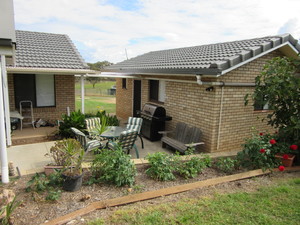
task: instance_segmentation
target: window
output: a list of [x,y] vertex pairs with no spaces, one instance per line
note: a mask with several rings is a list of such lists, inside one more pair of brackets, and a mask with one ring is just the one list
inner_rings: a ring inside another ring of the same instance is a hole
[[122,89],[127,89],[127,82],[126,78],[122,78]]
[[154,80],[150,80],[149,83],[150,91],[149,95],[149,99],[152,101],[165,102],[165,81]]
[[263,95],[261,98],[257,100],[254,104],[254,110],[257,111],[264,110],[268,110],[270,109],[268,103],[267,101],[266,103],[266,99]]
[[15,100],[15,104],[16,108],[19,108],[19,102],[24,100],[28,100],[32,101],[34,107],[44,107],[55,106],[55,83],[54,75],[36,74],[18,74],[14,76],[14,82]]

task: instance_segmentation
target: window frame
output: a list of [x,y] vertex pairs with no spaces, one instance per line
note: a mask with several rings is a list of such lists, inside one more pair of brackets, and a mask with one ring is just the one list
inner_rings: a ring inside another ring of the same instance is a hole
[[[33,107],[34,108],[49,108],[56,107],[56,83],[55,85],[56,78],[54,74],[13,74],[14,86],[14,92],[15,104],[15,108],[19,108],[19,102],[26,99],[21,99],[17,97],[19,95],[23,93],[29,91],[24,89],[20,93],[17,85],[20,81],[15,81],[22,76],[24,77],[20,79],[27,79],[25,80],[31,79],[31,81],[29,81],[31,93],[32,97],[29,99],[28,100],[32,101]],[[52,75],[53,77],[53,98],[54,103],[53,105],[39,106],[37,104],[37,88],[36,75],[43,76],[43,75],[47,76],[48,75]]]
[[[165,100],[165,83],[162,86],[161,80],[149,80],[149,101],[155,102],[157,103],[164,104]],[[164,82],[166,81],[162,81]],[[162,96],[163,94],[164,96]],[[162,100],[163,98],[163,102]]]

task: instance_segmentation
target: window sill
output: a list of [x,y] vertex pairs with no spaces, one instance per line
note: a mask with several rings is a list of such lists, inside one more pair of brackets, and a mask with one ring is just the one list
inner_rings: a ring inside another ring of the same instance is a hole
[[149,100],[150,103],[161,104],[159,105],[164,105],[164,102],[162,102],[155,100]]
[[268,113],[273,112],[273,110],[254,110],[253,113]]

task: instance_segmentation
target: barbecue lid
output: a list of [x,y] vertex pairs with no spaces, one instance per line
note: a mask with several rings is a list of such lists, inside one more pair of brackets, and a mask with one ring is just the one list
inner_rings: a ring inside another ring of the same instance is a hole
[[162,107],[154,104],[148,103],[146,103],[143,108],[142,114],[143,113],[150,115],[148,116],[160,117],[164,117],[166,116],[166,112],[165,108]]

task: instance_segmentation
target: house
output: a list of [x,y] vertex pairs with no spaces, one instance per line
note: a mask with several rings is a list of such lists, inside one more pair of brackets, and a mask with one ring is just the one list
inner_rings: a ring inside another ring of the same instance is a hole
[[245,138],[250,136],[252,126],[259,131],[264,131],[271,128],[259,119],[266,117],[268,111],[267,106],[244,106],[244,96],[248,93],[252,93],[255,86],[255,77],[260,74],[266,62],[275,57],[280,56],[298,57],[297,55],[300,51],[300,44],[289,34],[280,35],[237,41],[182,48],[150,52],[108,67],[103,75],[117,77],[117,91],[116,96],[117,116],[125,119],[130,116],[136,115],[136,110],[140,110],[143,105],[148,102],[154,103],[164,107],[168,115],[174,119],[166,124],[168,130],[174,128],[176,123],[180,121],[200,128],[203,132],[203,140],[206,144],[202,146],[202,151],[210,152],[240,150]]
[[49,121],[54,121],[60,119],[62,114],[67,114],[67,106],[71,111],[75,111],[75,79],[74,75],[82,75],[91,72],[74,45],[67,35],[47,33],[16,30],[16,46],[15,55],[6,59],[6,67],[7,73],[10,111],[19,111],[20,101],[28,100],[33,103],[33,113],[35,119],[40,118]]

